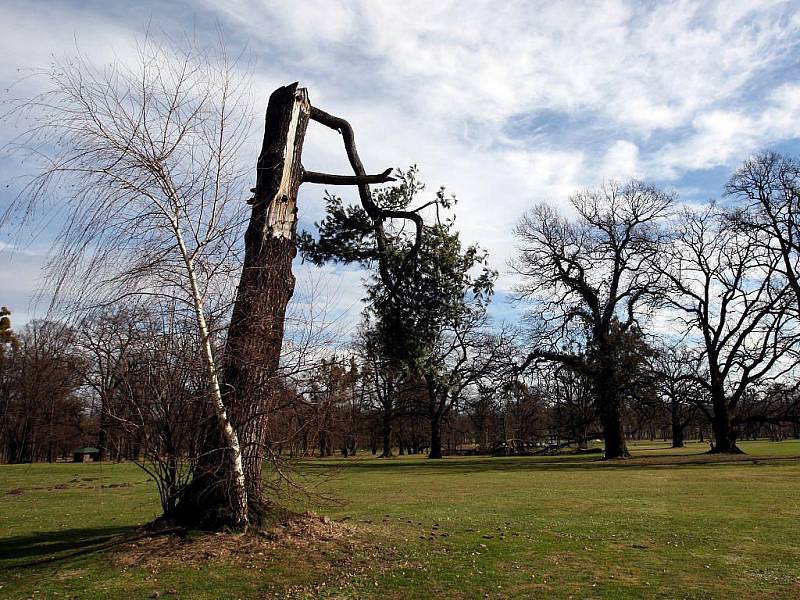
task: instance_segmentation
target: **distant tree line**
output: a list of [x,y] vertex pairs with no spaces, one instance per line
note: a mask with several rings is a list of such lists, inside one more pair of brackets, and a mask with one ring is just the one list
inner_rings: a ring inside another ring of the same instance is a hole
[[[625,439],[668,439],[678,448],[688,439],[708,440],[714,451],[738,451],[737,440],[749,437],[800,437],[800,393],[797,386],[800,303],[797,294],[800,229],[798,222],[798,167],[792,159],[766,152],[747,161],[728,182],[725,201],[696,208],[678,206],[674,197],[637,181],[582,192],[571,198],[576,216],[568,220],[547,205],[538,205],[518,225],[519,254],[512,267],[519,276],[518,297],[529,304],[529,317],[523,325],[493,325],[488,315],[495,276],[478,246],[462,247],[453,217],[444,216],[456,203],[438,190],[439,219],[426,231],[409,284],[389,294],[378,274],[371,278],[363,320],[349,347],[332,353],[319,348],[302,369],[286,367],[277,383],[269,419],[270,452],[281,457],[351,455],[366,450],[377,456],[425,453],[432,457],[461,453],[519,454],[552,452],[567,446],[588,452],[592,441],[604,439],[606,456],[625,456]],[[104,460],[136,460],[157,473],[166,505],[189,479],[203,443],[207,386],[191,315],[172,302],[99,310],[75,325],[35,320],[16,332],[6,326],[0,348],[0,451],[5,462],[68,460],[74,447],[97,445]],[[352,260],[373,266],[367,221],[333,195],[317,236],[307,233],[300,237],[300,249],[313,261]],[[399,183],[380,192],[382,203],[408,207],[424,189],[414,168],[399,175]],[[400,251],[389,268],[404,268]]]
[[[146,327],[131,327],[122,317],[113,321],[126,326],[126,335],[112,338],[122,346],[78,346],[75,331],[48,321],[33,321],[14,336],[14,350],[5,349],[0,365],[0,446],[4,463],[71,460],[73,450],[83,446],[98,446],[103,460],[162,463],[173,485],[179,485],[185,459],[197,455],[200,444],[197,417],[204,391],[188,344],[179,344],[174,331],[155,335]],[[284,457],[346,457],[365,451],[377,456],[428,454],[432,450],[429,401],[426,388],[403,383],[375,364],[375,359],[358,348],[353,352],[323,359],[303,376],[282,387],[285,402],[271,417],[274,452]],[[578,451],[588,451],[593,441],[602,439],[602,424],[589,382],[576,372],[559,365],[540,365],[525,376],[496,385],[487,380],[464,391],[442,423],[439,437],[443,454],[523,455],[558,451],[568,446]],[[701,388],[685,376],[686,363],[678,361],[671,350],[653,354],[654,376],[647,386],[624,399],[622,428],[628,439],[670,441],[674,447],[682,447],[687,439],[713,441],[710,417],[713,407]],[[737,413],[739,438],[800,438],[800,400],[796,386],[787,381],[752,390],[744,399]]]

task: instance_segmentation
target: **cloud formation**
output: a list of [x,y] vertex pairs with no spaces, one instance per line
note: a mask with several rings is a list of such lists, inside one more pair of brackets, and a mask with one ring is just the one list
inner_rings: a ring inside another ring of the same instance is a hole
[[[514,251],[510,231],[521,212],[539,200],[564,205],[571,191],[609,178],[644,177],[706,199],[720,194],[719,179],[753,151],[776,144],[797,154],[800,137],[800,9],[798,1],[641,3],[612,0],[605,2],[425,2],[230,0],[187,0],[165,8],[154,2],[139,2],[132,15],[103,3],[64,0],[58,3],[26,3],[5,8],[0,42],[0,75],[7,81],[21,66],[43,66],[49,51],[67,55],[75,46],[99,61],[124,58],[146,26],[175,35],[182,31],[211,40],[220,33],[233,48],[247,47],[253,58],[257,96],[263,104],[272,88],[297,79],[310,90],[312,103],[351,120],[368,172],[417,163],[433,191],[440,183],[459,196],[458,223],[466,238],[486,246],[500,270]],[[307,140],[304,163],[315,170],[347,172],[347,164],[337,135],[312,127]],[[305,185],[301,197],[301,226],[322,216],[321,189]],[[358,286],[350,270],[347,286]],[[503,278],[499,287],[507,290],[511,280]],[[357,289],[345,293],[346,298],[358,297]]]

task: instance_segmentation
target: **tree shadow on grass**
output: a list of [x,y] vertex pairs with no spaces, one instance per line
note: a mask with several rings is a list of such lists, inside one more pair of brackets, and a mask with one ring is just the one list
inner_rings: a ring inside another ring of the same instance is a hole
[[800,464],[800,456],[772,456],[691,454],[687,455],[669,455],[638,457],[624,460],[605,460],[601,458],[581,456],[545,457],[498,457],[468,458],[454,457],[437,460],[417,460],[413,461],[395,460],[371,460],[347,462],[338,460],[329,464],[319,461],[305,466],[310,472],[322,472],[334,468],[345,474],[348,470],[399,473],[404,472],[422,474],[426,473],[463,474],[497,471],[550,471],[593,470],[600,471],[604,469],[621,470],[638,470],[649,469],[730,466],[754,466],[792,464]]
[[30,558],[33,563],[59,559],[83,553],[90,552],[97,548],[102,547],[132,531],[131,527],[114,526],[110,527],[85,528],[81,529],[63,529],[55,531],[33,533],[28,535],[21,535],[0,539],[0,561],[14,561],[14,566],[25,566],[17,561]]
[[0,570],[7,569],[29,567],[55,562],[111,548],[147,536],[152,537],[163,534],[174,533],[179,530],[174,528],[158,531],[148,530],[143,532],[141,527],[110,526],[104,527],[60,530],[16,536],[0,539]]

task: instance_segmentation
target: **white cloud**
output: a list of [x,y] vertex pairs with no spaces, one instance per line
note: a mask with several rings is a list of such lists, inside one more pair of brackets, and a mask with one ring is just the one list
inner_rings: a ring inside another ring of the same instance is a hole
[[[800,137],[800,78],[795,70],[800,29],[800,12],[794,2],[679,2],[651,4],[622,1],[557,3],[553,2],[428,1],[392,2],[330,0],[292,3],[279,0],[194,0],[195,11],[165,11],[153,2],[154,27],[197,29],[200,35],[212,30],[215,19],[231,44],[246,42],[254,58],[258,102],[262,105],[273,88],[298,79],[309,88],[313,104],[351,120],[368,172],[418,162],[432,191],[442,183],[460,198],[458,223],[468,241],[478,241],[492,253],[494,265],[502,270],[514,247],[509,231],[522,211],[537,201],[547,200],[564,205],[571,191],[613,177],[678,178],[689,171],[733,164],[758,147]],[[0,76],[10,81],[18,66],[47,66],[50,52],[70,53],[75,36],[82,51],[99,62],[126,53],[146,26],[108,8],[91,10],[65,0],[55,5],[40,3],[38,12],[22,6],[6,8],[0,31]],[[303,162],[315,170],[346,172],[348,168],[339,136],[318,126],[310,127]],[[301,216],[309,221],[321,216],[321,188],[305,185],[301,194]],[[359,298],[358,276],[346,276],[349,297]],[[509,124],[535,123],[536,132]],[[257,139],[261,126],[260,118],[253,128]]]
[[[514,113],[543,110],[592,112],[643,135],[655,129],[679,127],[699,111],[740,91],[764,67],[797,46],[798,19],[785,17],[785,3],[718,3],[703,5],[693,2],[664,3],[648,9],[629,2],[571,3],[566,10],[563,4],[548,2],[470,2],[468,9],[458,2],[327,2],[322,6],[238,0],[216,9],[233,24],[245,27],[254,39],[273,42],[277,48],[301,57],[298,67],[316,66],[347,83],[360,76],[365,87],[376,84],[413,111],[450,120],[470,118],[499,124]],[[352,64],[331,62],[344,54],[356,59]]]
[[732,110],[715,110],[700,114],[691,122],[692,133],[680,141],[666,144],[654,158],[651,171],[665,178],[674,178],[687,170],[704,169],[727,165],[764,146],[800,137],[800,84],[786,83],[773,90],[764,100],[764,104],[747,111],[742,109]]
[[603,161],[603,165],[601,171],[609,179],[623,180],[641,176],[642,174],[639,163],[639,149],[636,144],[626,140],[617,140],[607,150]]
[[29,4],[8,5],[3,7],[3,21],[0,27],[0,78],[4,90],[10,85],[16,83],[13,91],[39,87],[44,83],[28,77],[30,70],[47,68],[53,60],[60,60],[75,55],[77,50],[88,59],[97,64],[130,60],[134,56],[137,37],[141,37],[147,24],[119,22],[85,9],[78,3],[69,7],[54,3],[40,6],[38,10]]

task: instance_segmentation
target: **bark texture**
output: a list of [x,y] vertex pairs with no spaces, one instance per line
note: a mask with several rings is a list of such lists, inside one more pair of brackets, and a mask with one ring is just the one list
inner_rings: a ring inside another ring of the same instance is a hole
[[391,436],[392,432],[392,416],[390,412],[384,410],[382,421],[382,452],[379,458],[387,458],[392,456]]
[[724,397],[712,397],[713,410],[712,427],[714,436],[713,445],[710,451],[713,454],[738,454],[742,453],[741,449],[736,445],[736,431],[733,422],[733,416],[727,401]]
[[597,395],[599,399],[599,405],[605,445],[604,457],[607,459],[624,458],[631,457],[627,447],[620,411],[620,403],[615,394],[604,391],[599,391]]
[[[295,234],[297,193],[302,180],[301,153],[310,110],[307,92],[295,84],[276,89],[269,99],[263,144],[257,163],[257,177],[251,217],[245,236],[245,253],[242,273],[227,338],[222,370],[222,402],[228,408],[230,421],[240,440],[247,492],[249,521],[257,524],[265,514],[261,472],[269,450],[267,431],[269,408],[279,386],[274,385],[279,365],[286,307],[294,291],[295,280],[291,268],[296,252]],[[230,524],[232,498],[230,492],[235,487],[234,474],[228,472],[230,461],[224,458],[231,450],[212,428],[206,455],[199,466],[197,475],[176,509],[176,520],[193,524],[214,527]]]
[[[630,453],[627,447],[622,420],[623,396],[623,375],[620,371],[613,348],[607,344],[600,344],[595,368],[592,373],[592,382],[601,420],[605,445],[604,455],[605,459],[629,458]],[[595,336],[599,338],[604,334],[599,333]]]
[[257,165],[257,178],[251,218],[245,236],[245,253],[243,269],[228,333],[223,374],[224,397],[243,441],[245,470],[251,502],[261,502],[261,472],[267,452],[267,420],[274,390],[279,389],[275,384],[283,338],[286,307],[294,291],[295,279],[292,273],[292,262],[296,254],[295,232],[297,215],[297,193],[302,180],[301,154],[310,108],[307,92],[293,84],[274,91],[268,104],[264,139]]
[[442,427],[441,417],[435,415],[430,418],[431,438],[431,446],[428,458],[433,459],[439,459],[443,458],[442,448],[441,425]]
[[680,405],[673,399],[671,402],[671,422],[672,444],[672,448],[683,448],[685,445],[685,424],[680,413]]

